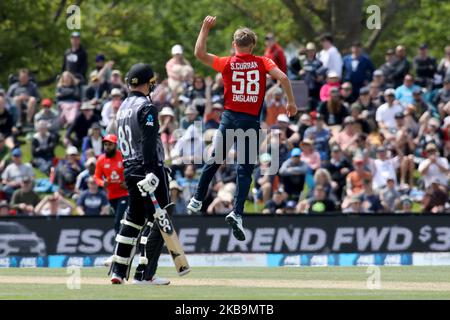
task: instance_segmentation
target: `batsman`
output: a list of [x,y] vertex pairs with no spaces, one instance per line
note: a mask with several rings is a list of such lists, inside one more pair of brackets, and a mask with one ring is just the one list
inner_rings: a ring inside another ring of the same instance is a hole
[[[151,102],[149,95],[154,87],[155,79],[152,69],[148,64],[139,63],[132,66],[127,75],[126,80],[130,90],[129,96],[121,105],[117,115],[117,128],[118,144],[124,160],[124,170],[125,180],[129,193],[129,205],[121,222],[121,227],[116,239],[116,246],[110,271],[112,284],[121,284],[128,278],[137,243],[140,251],[139,263],[134,276],[133,284],[168,285],[171,281],[155,276],[155,275],[164,240],[158,226],[158,219],[154,219],[155,206],[160,213],[161,208],[170,213],[172,209],[170,202],[168,174],[164,165],[164,151],[159,134],[158,112],[156,108]],[[153,206],[150,196],[156,200]]]

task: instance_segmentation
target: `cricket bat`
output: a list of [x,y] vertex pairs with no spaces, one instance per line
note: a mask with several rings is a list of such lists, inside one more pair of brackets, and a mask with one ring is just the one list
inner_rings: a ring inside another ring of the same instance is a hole
[[183,249],[180,243],[176,232],[174,228],[171,220],[166,210],[162,209],[159,205],[155,196],[152,192],[150,197],[155,208],[155,213],[154,215],[155,219],[154,223],[157,223],[159,229],[166,244],[166,246],[174,262],[177,271],[179,276],[184,276],[190,272],[190,267],[189,265]]

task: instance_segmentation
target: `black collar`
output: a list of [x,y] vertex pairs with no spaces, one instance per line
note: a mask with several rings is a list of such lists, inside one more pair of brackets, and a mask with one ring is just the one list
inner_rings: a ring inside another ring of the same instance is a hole
[[132,91],[129,93],[129,97],[137,96],[137,97],[141,96],[139,97],[146,97],[146,95],[139,91]]

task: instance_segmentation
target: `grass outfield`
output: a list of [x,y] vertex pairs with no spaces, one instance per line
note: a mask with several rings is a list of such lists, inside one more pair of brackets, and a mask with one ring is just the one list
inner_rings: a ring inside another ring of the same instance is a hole
[[161,267],[158,274],[172,280],[172,285],[155,287],[127,285],[121,286],[113,286],[109,284],[106,268],[82,268],[80,289],[67,289],[68,274],[66,269],[32,268],[22,268],[0,269],[0,299],[167,299],[338,299],[450,299],[450,267],[380,267],[381,289],[367,289],[368,276],[366,267],[297,267],[263,268],[197,267],[186,277],[178,277],[173,268]]

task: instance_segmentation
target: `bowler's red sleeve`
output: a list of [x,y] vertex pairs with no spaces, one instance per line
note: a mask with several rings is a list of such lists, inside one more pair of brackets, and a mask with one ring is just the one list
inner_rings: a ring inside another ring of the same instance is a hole
[[224,69],[226,65],[228,60],[231,57],[222,57],[214,56],[213,66],[212,66],[214,70],[215,70],[218,72],[222,72]]
[[263,56],[262,58],[263,60],[264,66],[266,70],[267,73],[271,71],[273,68],[277,67],[277,66],[273,60],[267,57]]

